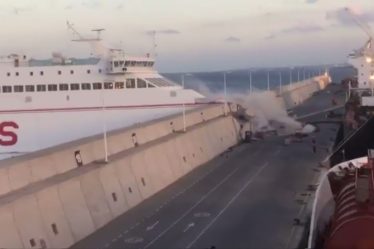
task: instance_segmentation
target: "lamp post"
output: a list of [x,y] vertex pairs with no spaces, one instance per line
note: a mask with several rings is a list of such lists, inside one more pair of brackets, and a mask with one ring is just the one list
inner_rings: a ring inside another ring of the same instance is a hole
[[281,95],[282,89],[282,73],[280,70],[279,75],[279,89]]
[[267,74],[267,91],[270,91],[270,71],[268,71]]
[[298,67],[297,72],[297,79],[299,83],[300,81],[300,70]]
[[304,82],[306,79],[306,75],[305,68],[303,68],[303,78]]
[[101,91],[102,108],[102,112],[103,124],[102,122],[103,128],[103,134],[104,152],[104,162],[107,163],[108,163],[108,149],[107,136],[107,132],[106,115],[106,111],[103,87],[103,85]]
[[[183,99],[183,112],[182,110],[183,114],[183,132],[186,132],[186,122],[185,111],[186,113],[185,106],[185,102]],[[181,79],[182,77],[182,87],[184,91],[185,88],[185,74],[182,74]]]
[[[182,110],[183,116],[183,132],[186,132],[186,113],[185,100],[183,100],[183,112]],[[191,76],[193,75],[189,73],[187,74],[183,73],[181,76],[182,87],[184,91],[185,89],[185,76]]]
[[227,109],[226,111],[227,105],[227,73],[229,72],[224,72],[223,76],[224,74],[224,114],[226,117],[227,113]]
[[252,71],[249,71],[249,92],[251,96],[253,90],[252,85]]
[[293,69],[291,66],[290,71],[290,86],[293,82],[293,77],[292,72],[293,74]]

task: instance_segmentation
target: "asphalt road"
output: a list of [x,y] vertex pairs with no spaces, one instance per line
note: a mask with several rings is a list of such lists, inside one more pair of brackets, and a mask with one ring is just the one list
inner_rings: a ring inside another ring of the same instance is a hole
[[[314,184],[319,175],[318,165],[327,155],[336,133],[337,124],[323,124],[314,138],[308,137],[299,143],[295,143],[285,146],[281,137],[268,137],[263,141],[259,141],[249,144],[243,144],[225,153],[207,164],[200,167],[159,193],[128,212],[84,240],[75,245],[74,248],[225,248],[287,248],[293,239],[295,227],[294,221],[305,208],[304,197],[311,194],[309,185]],[[295,111],[299,114],[320,110],[331,107],[330,100],[326,100],[331,93],[324,93],[316,96]],[[312,138],[317,141],[317,153],[313,153],[312,146]],[[324,118],[324,114],[313,116],[313,120]]]

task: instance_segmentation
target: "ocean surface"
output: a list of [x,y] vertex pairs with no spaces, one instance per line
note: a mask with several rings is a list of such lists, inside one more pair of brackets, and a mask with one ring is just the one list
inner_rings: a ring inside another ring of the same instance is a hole
[[[274,68],[268,69],[264,68],[252,70],[252,89],[263,90],[267,89],[268,81],[268,71],[269,73],[270,89],[279,89],[280,84],[285,85],[295,82],[299,79],[302,80],[304,77],[304,71],[306,78],[310,77],[326,70],[325,67],[304,67],[302,68],[295,68],[291,70],[288,68]],[[210,93],[218,93],[223,91],[224,87],[224,71],[217,71],[215,72],[184,73],[185,83],[186,88],[197,90],[203,94]],[[251,70],[233,70],[226,73],[227,84],[226,85],[228,93],[244,93],[249,92],[250,87],[249,72]],[[347,66],[341,66],[339,67],[330,67],[329,72],[332,78],[333,83],[340,83],[343,78],[355,76],[357,73],[353,67]],[[177,83],[181,84],[182,78],[182,73],[171,73],[162,75]]]

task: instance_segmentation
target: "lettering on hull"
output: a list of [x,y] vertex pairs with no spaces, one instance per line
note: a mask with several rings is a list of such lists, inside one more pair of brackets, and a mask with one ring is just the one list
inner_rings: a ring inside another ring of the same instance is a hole
[[18,143],[18,137],[15,131],[19,129],[19,128],[18,124],[12,121],[6,121],[0,123],[0,146],[12,146]]

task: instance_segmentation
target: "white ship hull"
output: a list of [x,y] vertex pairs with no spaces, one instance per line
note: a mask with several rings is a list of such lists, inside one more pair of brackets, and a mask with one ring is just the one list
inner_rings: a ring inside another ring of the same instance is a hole
[[328,176],[329,172],[338,172],[345,168],[348,168],[349,162],[356,167],[360,167],[368,162],[368,157],[363,157],[353,160],[344,162],[335,166],[327,171],[322,177],[319,185],[317,189],[313,207],[311,219],[310,230],[308,241],[308,248],[312,249],[316,248],[318,238],[322,236],[326,233],[326,229],[328,225],[334,214],[335,208],[335,203]]
[[[63,95],[59,93],[51,93],[47,95],[42,93],[34,93],[30,96],[13,94],[9,99],[3,98],[0,102],[0,106],[9,106],[9,100],[13,105],[6,109],[0,108],[0,124],[14,123],[17,127],[8,126],[3,128],[3,133],[0,129],[0,140],[3,144],[0,148],[0,159],[27,153],[103,132],[104,127],[108,130],[118,129],[169,115],[182,112],[183,103],[192,108],[195,104],[195,99],[202,96],[193,91],[181,89],[156,89],[119,89],[84,92],[69,92]],[[24,104],[26,99],[28,103]],[[9,132],[13,134],[14,138]]]

